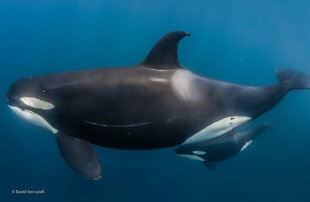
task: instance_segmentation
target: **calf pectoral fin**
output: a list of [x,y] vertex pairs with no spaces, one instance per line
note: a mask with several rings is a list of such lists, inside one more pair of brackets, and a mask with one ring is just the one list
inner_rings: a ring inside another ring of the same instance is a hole
[[70,167],[83,176],[88,179],[97,180],[101,179],[101,167],[95,150],[91,144],[85,140],[70,136],[64,134],[60,132],[56,134],[56,138],[58,145],[60,151],[63,157],[69,165]]
[[211,171],[215,171],[216,170],[216,166],[214,162],[210,161],[205,161],[203,162],[206,167]]

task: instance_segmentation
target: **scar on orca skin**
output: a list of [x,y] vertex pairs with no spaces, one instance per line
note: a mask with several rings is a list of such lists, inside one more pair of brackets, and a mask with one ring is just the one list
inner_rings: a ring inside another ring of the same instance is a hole
[[122,124],[124,125],[118,124],[109,124],[97,123],[89,121],[83,121],[86,123],[97,126],[107,127],[122,128],[135,127],[149,125],[153,123],[150,122],[146,122],[134,124]]

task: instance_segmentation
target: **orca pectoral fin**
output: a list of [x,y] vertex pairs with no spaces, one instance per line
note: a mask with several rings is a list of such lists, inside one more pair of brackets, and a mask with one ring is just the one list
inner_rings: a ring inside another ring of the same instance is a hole
[[92,180],[101,180],[101,166],[98,159],[96,152],[92,145],[88,142],[82,139],[66,135],[62,133],[58,132],[56,135],[56,139],[58,144],[59,149],[63,157],[70,167],[77,172],[86,178]]
[[215,171],[216,170],[216,166],[214,162],[209,161],[205,161],[203,162],[206,167],[211,171]]

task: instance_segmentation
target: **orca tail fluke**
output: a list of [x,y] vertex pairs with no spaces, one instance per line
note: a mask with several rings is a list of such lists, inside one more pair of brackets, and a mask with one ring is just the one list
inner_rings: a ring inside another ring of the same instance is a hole
[[279,81],[282,82],[286,82],[289,90],[296,89],[310,89],[310,75],[290,69],[286,69],[278,68],[276,70],[276,74]]

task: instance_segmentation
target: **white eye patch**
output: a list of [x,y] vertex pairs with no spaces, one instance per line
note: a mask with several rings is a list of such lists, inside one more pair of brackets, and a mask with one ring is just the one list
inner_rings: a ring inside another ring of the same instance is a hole
[[45,101],[32,97],[23,97],[19,99],[25,104],[31,107],[38,109],[48,110],[54,108],[55,106],[51,103]]
[[202,151],[193,151],[194,154],[199,155],[203,155],[207,153],[203,151]]

